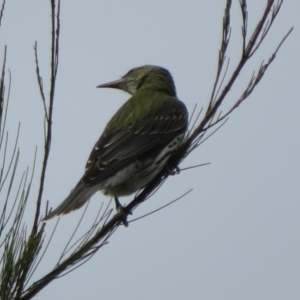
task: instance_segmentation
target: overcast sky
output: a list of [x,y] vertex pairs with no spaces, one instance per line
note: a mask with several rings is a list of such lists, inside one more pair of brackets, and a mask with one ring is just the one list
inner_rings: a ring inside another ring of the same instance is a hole
[[[178,202],[159,212],[132,224],[128,228],[120,227],[110,240],[88,263],[66,276],[53,282],[38,295],[36,299],[128,299],[132,300],[199,299],[298,299],[300,294],[300,191],[300,144],[299,140],[300,118],[300,33],[300,1],[286,0],[276,21],[260,50],[240,76],[225,102],[224,111],[234,102],[262,61],[268,59],[286,32],[294,25],[294,30],[279,52],[276,59],[251,97],[234,112],[225,126],[188,157],[180,168],[211,161],[211,165],[182,172],[179,176],[171,177],[153,197],[134,211],[133,219],[167,203],[189,190],[194,190]],[[168,68],[174,77],[179,97],[191,112],[197,102],[199,107],[207,105],[215,77],[225,0],[165,1],[144,1],[62,0],[59,68],[54,109],[53,140],[43,200],[55,207],[63,200],[82,175],[89,153],[111,116],[129,96],[119,91],[107,89],[95,89],[96,85],[118,79],[134,66],[153,64]],[[46,93],[49,86],[50,28],[50,1],[33,0],[27,1],[7,0],[0,30],[2,58],[4,45],[8,46],[7,65],[12,75],[12,82],[8,123],[13,138],[19,121],[22,122],[20,142],[21,151],[20,170],[31,164],[35,146],[39,144],[38,163],[34,187],[37,185],[42,156],[43,124],[43,108],[36,81],[33,46],[37,40],[41,70]],[[37,279],[51,270],[80,216],[79,211],[62,218],[58,229],[45,258],[32,280]],[[228,75],[233,70],[241,52],[241,15],[235,0],[232,9],[232,43],[229,48],[230,64]],[[249,1],[249,32],[260,17],[267,1]],[[106,204],[109,199],[99,193],[93,197],[84,222],[90,221],[103,200]],[[36,197],[33,191],[26,216],[29,224]],[[48,236],[55,222],[50,220],[45,228]],[[131,198],[122,198],[121,203],[128,203]]]

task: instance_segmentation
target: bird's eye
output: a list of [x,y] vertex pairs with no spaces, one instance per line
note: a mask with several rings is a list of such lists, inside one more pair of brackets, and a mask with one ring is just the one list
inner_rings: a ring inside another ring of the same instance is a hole
[[138,83],[137,88],[137,90],[142,86],[146,79],[148,75],[147,73],[145,76],[144,74],[143,78],[142,76]]

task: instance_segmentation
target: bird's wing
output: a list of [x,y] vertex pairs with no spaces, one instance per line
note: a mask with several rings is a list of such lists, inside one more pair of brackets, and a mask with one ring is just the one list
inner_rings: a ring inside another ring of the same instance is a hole
[[169,143],[177,136],[186,131],[188,119],[188,114],[184,106],[182,109],[173,111],[150,118],[145,119],[138,121],[130,126],[113,130],[102,135],[94,147],[87,162],[85,174],[80,182],[84,181],[86,185],[92,185],[102,181],[113,175],[117,171],[125,167],[140,156],[150,151],[158,151]]

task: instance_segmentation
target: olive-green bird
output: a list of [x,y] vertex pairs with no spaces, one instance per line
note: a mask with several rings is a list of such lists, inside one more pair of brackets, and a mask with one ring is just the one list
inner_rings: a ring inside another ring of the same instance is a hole
[[119,80],[97,86],[100,88],[113,88],[125,91],[132,95],[127,101],[115,114],[109,122],[93,149],[87,162],[85,172],[83,176],[67,198],[55,209],[46,216],[45,221],[55,216],[66,214],[81,207],[99,190],[106,195],[115,197],[117,209],[123,209],[118,200],[119,196],[129,195],[143,188],[165,167],[171,155],[181,142],[188,126],[188,113],[185,105],[176,96],[176,91],[173,79],[169,71],[161,67],[149,65],[145,65],[131,70]]

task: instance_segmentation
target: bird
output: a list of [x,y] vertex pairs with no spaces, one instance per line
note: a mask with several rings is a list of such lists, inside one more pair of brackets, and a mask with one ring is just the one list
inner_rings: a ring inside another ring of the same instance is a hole
[[[187,130],[188,124],[188,112],[184,103],[177,98],[176,90],[173,78],[170,72],[165,68],[153,65],[146,65],[129,70],[121,79],[97,86],[97,88],[109,88],[118,89],[128,93],[132,96],[121,106],[107,124],[103,132],[93,148],[87,161],[84,174],[75,187],[60,205],[46,215],[42,221],[46,221],[56,216],[67,214],[82,207],[97,191],[114,198],[117,211],[122,214],[122,206],[119,201],[119,197],[130,195],[142,189],[155,178],[158,173],[164,168],[168,168],[168,160],[181,143]],[[126,215],[122,221],[126,225]]]

